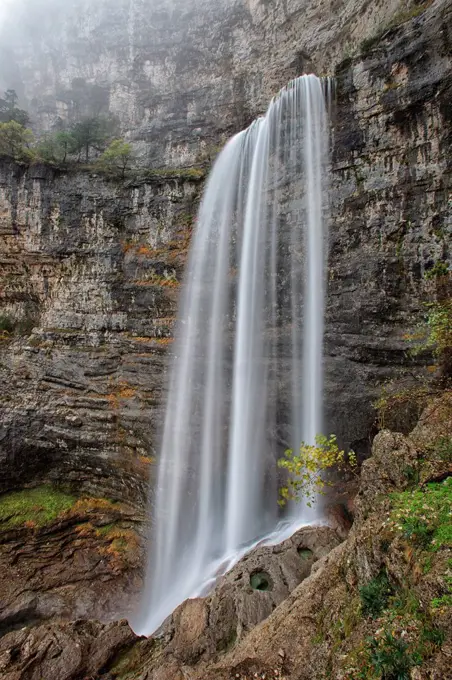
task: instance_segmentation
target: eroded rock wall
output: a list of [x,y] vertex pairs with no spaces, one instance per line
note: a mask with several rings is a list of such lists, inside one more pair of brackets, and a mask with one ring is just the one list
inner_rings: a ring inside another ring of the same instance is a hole
[[[85,172],[61,173],[37,167],[26,169],[3,165],[1,195],[3,277],[2,310],[25,323],[24,339],[20,329],[2,347],[3,403],[3,489],[44,469],[58,479],[63,475],[129,498],[143,498],[149,460],[154,454],[161,417],[165,367],[164,357],[170,338],[189,233],[202,182],[183,173],[173,180],[160,176],[124,184]],[[411,18],[405,14],[362,54],[338,63],[336,73],[336,100],[333,118],[332,210],[325,357],[325,431],[336,432],[341,442],[367,454],[375,417],[372,401],[378,396],[382,383],[408,369],[420,370],[427,358],[409,358],[404,335],[417,323],[434,284],[423,276],[436,262],[450,258],[451,212],[450,166],[451,2],[438,0],[426,8],[423,4]],[[171,117],[166,123],[185,135],[190,128]],[[291,18],[286,31],[302,49],[304,33],[296,40]],[[281,79],[293,75],[280,54]],[[231,113],[229,125],[238,128],[242,119]],[[222,116],[216,111],[216,131],[222,130]],[[253,73],[253,60],[243,66]]]
[[139,180],[126,184],[87,173],[62,173],[43,167],[26,168],[2,162],[0,169],[1,308],[2,322],[13,326],[1,336],[1,420],[0,453],[1,458],[0,489],[4,490],[32,480],[49,479],[73,483],[87,491],[143,502],[162,413],[162,396],[166,382],[166,350],[170,344],[179,287],[199,192],[198,182],[185,178]]
[[[330,235],[329,285],[326,332],[326,422],[330,429],[359,451],[370,442],[362,440],[370,434],[374,415],[370,403],[379,396],[382,383],[404,373],[420,373],[428,358],[410,356],[405,335],[421,322],[425,314],[424,303],[434,298],[435,282],[424,278],[427,271],[440,261],[450,262],[452,229],[451,136],[450,102],[452,90],[450,43],[452,36],[451,2],[434,4],[418,17],[402,23],[384,34],[360,57],[343,62],[337,69],[337,96],[333,146],[332,221]],[[412,423],[394,423],[394,427],[409,429]]]
[[311,70],[319,74],[332,74],[337,63],[346,55],[357,51],[361,42],[388,24],[397,13],[415,5],[397,0],[320,0],[164,0],[72,0],[64,4],[56,0],[22,1],[14,6],[13,19],[5,25],[1,42],[3,53],[0,63],[0,85],[15,87],[39,130],[51,128],[57,119],[71,121],[89,113],[110,112],[119,118],[123,132],[132,140],[143,163],[180,166],[189,164],[209,154],[226,137],[240,129],[265,110],[271,97],[291,78]]

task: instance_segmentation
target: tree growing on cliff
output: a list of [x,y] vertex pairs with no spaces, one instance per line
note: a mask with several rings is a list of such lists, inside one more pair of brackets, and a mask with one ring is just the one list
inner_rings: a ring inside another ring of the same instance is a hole
[[287,484],[280,489],[280,505],[285,505],[287,501],[305,499],[310,508],[317,496],[324,494],[324,489],[332,484],[325,477],[325,472],[334,469],[341,471],[349,471],[355,473],[357,468],[357,456],[352,450],[347,453],[339,448],[335,434],[328,437],[324,435],[316,435],[316,443],[312,445],[302,442],[299,449],[299,453],[295,455],[292,449],[287,450],[282,458],[278,462],[278,466],[288,472]]
[[18,98],[17,93],[12,89],[8,89],[4,94],[3,98],[0,98],[0,122],[6,123],[14,121],[25,127],[29,124],[29,118],[28,113],[17,106]]
[[133,157],[133,146],[121,139],[118,139],[113,141],[99,159],[100,166],[106,169],[120,172],[123,179],[125,176],[126,170],[130,167]]
[[7,156],[16,160],[25,160],[30,159],[33,155],[31,147],[34,141],[34,137],[32,131],[26,128],[15,121],[12,121],[4,123],[0,123],[0,155]]
[[56,163],[65,163],[69,155],[73,154],[77,147],[76,141],[73,135],[70,131],[59,131],[40,140],[40,141],[36,148],[36,153],[39,158],[47,162]]
[[89,164],[89,160],[91,149],[101,153],[114,134],[116,127],[116,121],[109,117],[99,116],[87,118],[73,125],[70,132],[74,140],[74,152],[80,155],[83,151],[85,155],[85,162]]

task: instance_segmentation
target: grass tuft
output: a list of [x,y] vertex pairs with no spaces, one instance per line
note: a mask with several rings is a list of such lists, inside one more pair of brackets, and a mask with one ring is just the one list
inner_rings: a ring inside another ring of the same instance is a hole
[[75,497],[58,490],[48,484],[35,488],[6,494],[0,497],[0,529],[25,526],[29,528],[40,527],[52,522],[64,513],[72,508],[77,501]]

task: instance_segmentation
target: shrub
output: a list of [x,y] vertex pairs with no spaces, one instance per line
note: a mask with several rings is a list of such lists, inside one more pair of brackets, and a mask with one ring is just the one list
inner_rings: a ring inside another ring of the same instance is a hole
[[113,141],[99,159],[98,163],[102,167],[108,170],[120,171],[122,177],[124,178],[126,171],[130,165],[133,157],[133,150],[132,146],[121,139],[118,139]]
[[20,161],[32,158],[33,154],[30,148],[34,140],[33,132],[26,128],[14,120],[6,123],[0,123],[0,154]]
[[17,107],[18,97],[16,91],[11,89],[5,91],[3,98],[0,98],[0,122],[7,123],[13,121],[25,127],[29,124],[29,117],[27,112]]
[[377,576],[359,589],[362,611],[364,615],[369,616],[376,619],[386,607],[389,599],[392,593],[392,589],[387,576],[386,572],[382,572]]
[[77,141],[73,134],[69,131],[60,131],[42,138],[35,149],[37,157],[45,162],[56,163],[65,163],[69,155],[75,152],[77,148]]
[[298,456],[294,454],[292,449],[286,450],[283,458],[279,459],[278,466],[286,470],[289,474],[288,484],[280,489],[280,505],[284,505],[289,500],[299,500],[305,497],[309,508],[315,500],[317,495],[324,493],[324,488],[330,483],[323,478],[321,473],[333,468],[340,469],[347,469],[354,472],[357,466],[356,454],[352,451],[346,454],[344,450],[340,450],[335,436],[331,434],[329,438],[323,435],[316,435],[316,445],[301,443]]
[[369,640],[370,659],[375,671],[380,674],[381,680],[410,680],[411,676],[411,669],[422,662],[421,656],[416,652],[410,652],[408,643],[401,638],[394,637],[389,631],[385,631],[381,638],[373,638]]

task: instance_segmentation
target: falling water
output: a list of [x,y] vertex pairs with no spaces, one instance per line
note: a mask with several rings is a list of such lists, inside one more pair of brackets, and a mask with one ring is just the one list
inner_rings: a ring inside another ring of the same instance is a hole
[[[156,491],[151,503],[153,524],[145,596],[134,626],[139,633],[153,633],[181,601],[202,592],[250,546],[267,535],[279,536],[277,459],[287,446],[298,447],[301,441],[313,442],[316,434],[322,431],[322,355],[327,207],[328,141],[327,103],[330,82],[310,75],[295,79],[272,100],[266,115],[229,141],[215,163],[205,191],[192,244],[178,322]],[[297,522],[314,519],[296,507]]]

